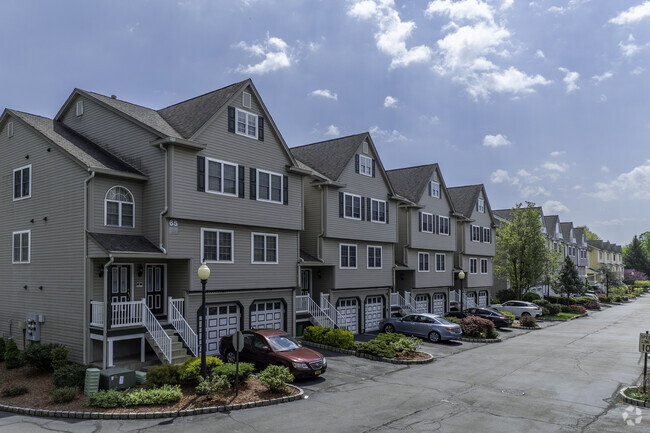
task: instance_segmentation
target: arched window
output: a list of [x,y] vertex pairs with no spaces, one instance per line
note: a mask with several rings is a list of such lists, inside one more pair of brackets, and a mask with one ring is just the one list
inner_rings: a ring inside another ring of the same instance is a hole
[[130,227],[134,227],[134,202],[133,197],[129,190],[121,186],[115,186],[108,190],[105,197],[105,226]]

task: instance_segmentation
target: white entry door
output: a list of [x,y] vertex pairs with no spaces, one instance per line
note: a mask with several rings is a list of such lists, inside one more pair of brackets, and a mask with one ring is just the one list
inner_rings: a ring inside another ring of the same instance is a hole
[[370,296],[365,299],[364,318],[365,325],[364,327],[366,332],[371,331],[378,330],[380,321],[383,317],[384,308],[383,307],[383,298],[380,296]]
[[445,294],[441,293],[435,293],[433,296],[433,314],[435,314],[444,315],[446,307],[446,303]]
[[416,312],[419,313],[428,313],[428,296],[423,294],[416,295],[415,302]]
[[[206,339],[207,347],[206,351],[208,355],[219,355],[219,342],[222,337],[233,334],[235,331],[240,330],[240,320],[241,316],[238,304],[224,304],[226,305],[212,306],[207,307],[208,313],[206,317],[206,324],[207,332]],[[199,343],[201,340],[201,318],[199,315]]]
[[358,333],[358,304],[357,299],[349,298],[338,300],[337,305],[338,305],[337,310],[338,309],[342,317],[344,322],[343,326],[354,334]]
[[253,329],[259,329],[264,328],[277,329],[279,330],[284,328],[284,307],[281,301],[269,301],[253,303],[250,308],[250,327]]

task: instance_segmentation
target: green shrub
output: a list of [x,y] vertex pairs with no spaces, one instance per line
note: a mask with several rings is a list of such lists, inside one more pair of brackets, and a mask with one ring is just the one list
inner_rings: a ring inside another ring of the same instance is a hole
[[56,404],[60,404],[67,403],[74,400],[78,394],[78,388],[74,387],[65,387],[61,388],[57,388],[51,391],[50,392],[51,402]]
[[576,303],[574,302],[576,302],[574,298],[568,298],[568,299],[564,296],[548,296],[547,298],[550,302],[559,304],[564,305],[571,305]]
[[0,336],[0,362],[3,362],[4,360],[5,352],[6,348],[6,344],[4,338]]
[[537,300],[541,299],[541,297],[539,294],[532,292],[528,292],[523,296],[523,300],[529,302],[534,302]]
[[574,314],[582,314],[586,313],[586,308],[582,306],[576,305],[570,305],[569,307],[569,311],[567,312]]
[[549,308],[545,307],[542,307],[542,314],[543,316],[547,316],[551,315]]
[[[375,356],[386,358],[395,358],[397,354],[396,354],[395,350],[386,342],[375,339],[368,342],[363,342],[355,343],[355,348],[357,352],[371,354]],[[382,335],[389,335],[387,334],[379,334]]]
[[490,333],[494,328],[494,323],[487,319],[481,317],[475,316],[469,316],[460,320],[460,324],[462,331],[463,335],[471,337],[476,338],[481,336],[481,334],[486,335]]
[[650,287],[650,281],[634,281],[634,285],[648,287]]
[[534,301],[535,304],[541,307],[546,307],[552,303],[549,300],[545,299],[538,299]]
[[16,397],[28,393],[28,391],[27,387],[20,385],[16,385],[18,386],[13,386],[5,388],[0,392],[0,396],[5,397]]
[[56,347],[52,348],[51,352],[52,364],[52,369],[55,370],[62,368],[68,365],[68,349],[64,345],[60,347]]
[[528,315],[521,317],[519,322],[521,326],[526,327],[536,327],[537,325],[536,319],[532,316]]
[[284,366],[271,365],[257,375],[258,379],[272,392],[282,392],[286,390],[286,383],[291,382],[295,379],[288,368]]
[[14,340],[10,338],[7,343],[5,351],[5,365],[7,369],[11,369],[20,367],[22,365],[21,360],[20,352]]
[[182,392],[179,385],[166,385],[160,388],[146,389],[139,389],[130,391],[122,392],[115,390],[103,390],[89,396],[86,405],[92,407],[113,408],[119,406],[123,407],[145,405],[155,405],[173,403],[179,401],[182,397]]
[[202,395],[206,395],[209,400],[213,395],[230,389],[232,385],[226,376],[216,374],[206,380],[199,376],[199,383],[196,388],[196,393]]
[[492,329],[492,330],[487,333],[487,338],[490,339],[497,339],[499,336],[499,331],[495,328]]
[[329,329],[324,335],[324,344],[345,349],[351,349],[354,345],[354,336],[352,332],[348,330],[339,328],[337,329]]
[[[217,375],[222,375],[226,377],[230,383],[234,385],[236,378],[236,364],[228,364],[222,364],[217,366],[212,370],[212,374]],[[252,375],[255,370],[254,364],[241,362],[239,364],[239,383],[243,383]]]
[[122,405],[123,399],[123,393],[119,391],[115,390],[101,390],[89,396],[86,405],[90,407],[113,408]]
[[66,366],[55,370],[53,374],[53,385],[57,388],[67,388],[65,387],[84,388],[86,369],[91,367],[86,365],[74,364],[70,364]]
[[421,346],[421,341],[414,337],[408,337],[404,335],[396,333],[383,333],[378,335],[375,339],[365,343],[356,343],[355,348],[358,352],[371,354],[375,356],[387,358],[394,358],[403,354],[417,350]]
[[497,292],[496,296],[499,302],[497,303],[503,303],[507,301],[516,299],[516,296],[513,290],[509,289],[504,289]]
[[171,364],[163,364],[161,365],[155,366],[147,371],[146,380],[146,387],[149,388],[160,387],[167,384],[170,385],[176,385],[181,383],[179,376],[179,370],[180,366]]
[[585,308],[589,309],[590,310],[600,310],[601,308],[599,303],[592,299],[583,304]]
[[551,304],[546,308],[548,308],[550,315],[558,315],[562,310],[562,305],[558,304]]
[[444,317],[444,319],[451,323],[458,324],[459,324],[459,319],[455,317],[451,316],[446,316],[448,317]]
[[51,344],[42,345],[40,344],[32,344],[26,347],[24,351],[22,352],[21,357],[22,364],[30,366],[42,371],[53,371],[52,354],[52,350],[55,348],[60,348],[64,346],[57,344]]
[[561,305],[561,312],[566,313],[570,313],[571,311],[571,310],[568,305]]
[[[201,372],[201,357],[194,357],[185,361],[178,370],[178,376],[181,381],[188,383],[197,383]],[[222,365],[223,361],[219,358],[214,356],[206,356],[206,365],[207,373],[210,374],[214,367]]]
[[324,337],[327,332],[331,329],[326,327],[320,326],[307,326],[304,331],[303,337],[305,340],[320,343],[324,342]]

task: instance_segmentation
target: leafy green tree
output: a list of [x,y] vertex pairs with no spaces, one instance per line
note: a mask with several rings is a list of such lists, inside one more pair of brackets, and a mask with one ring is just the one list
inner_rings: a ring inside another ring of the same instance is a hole
[[650,232],[647,231],[638,236],[639,243],[640,243],[643,250],[644,250],[645,254],[646,257],[650,257]]
[[609,264],[602,264],[597,268],[597,272],[601,275],[601,281],[605,284],[606,290],[606,296],[609,296],[609,291],[610,287],[616,287],[622,285],[619,272],[615,271],[613,267]]
[[626,269],[634,269],[644,273],[647,275],[650,271],[650,260],[647,253],[638,237],[635,235],[632,241],[632,243],[625,247],[623,253],[623,262]]
[[545,239],[541,231],[541,217],[539,209],[535,208],[533,203],[528,202],[525,208],[520,202],[511,211],[511,219],[509,223],[504,223],[497,229],[495,265],[495,274],[499,277],[508,281],[517,299],[522,299],[523,295],[540,281],[544,272],[544,265],[547,253],[547,249]]
[[567,300],[568,300],[572,294],[583,294],[585,289],[583,279],[579,274],[578,268],[572,260],[567,256],[566,256],[559,274],[557,284],[554,289],[557,293],[566,294]]
[[584,229],[585,236],[587,240],[599,240],[601,239],[598,235],[593,232],[585,225],[583,226],[576,226],[576,228],[580,228]]
[[550,244],[547,249],[543,264],[543,272],[542,277],[540,281],[547,288],[556,286],[556,283],[561,265],[563,263],[561,259],[562,255],[561,249],[555,252]]

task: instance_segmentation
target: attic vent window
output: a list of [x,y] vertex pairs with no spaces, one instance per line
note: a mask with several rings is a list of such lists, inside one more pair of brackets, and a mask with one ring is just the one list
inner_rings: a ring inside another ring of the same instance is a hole
[[477,206],[477,208],[478,212],[483,213],[485,213],[485,203],[483,199],[478,199]]
[[369,152],[368,147],[368,143],[364,141],[362,145],[362,150],[364,154],[368,154]]
[[14,133],[14,126],[13,122],[9,122],[7,125],[7,136],[9,137],[13,137]]
[[83,99],[76,102],[76,116],[80,116],[83,115],[84,111]]
[[247,108],[251,108],[251,94],[247,92],[243,92],[242,95],[242,103],[243,107]]
[[430,183],[430,195],[431,197],[440,198],[440,185],[438,182],[432,181]]

